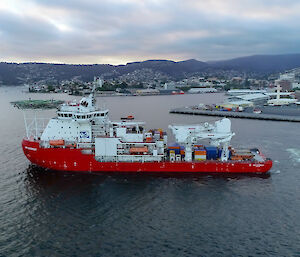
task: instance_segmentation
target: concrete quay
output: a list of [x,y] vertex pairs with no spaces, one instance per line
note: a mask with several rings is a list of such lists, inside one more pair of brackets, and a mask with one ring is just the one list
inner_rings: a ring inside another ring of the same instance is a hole
[[205,110],[193,109],[189,107],[184,107],[180,108],[170,109],[170,113],[178,114],[197,115],[210,116],[214,116],[232,118],[254,119],[263,120],[279,121],[292,122],[300,122],[300,116],[281,115],[279,114],[266,114],[262,113],[258,114],[254,113],[239,112],[225,111]]

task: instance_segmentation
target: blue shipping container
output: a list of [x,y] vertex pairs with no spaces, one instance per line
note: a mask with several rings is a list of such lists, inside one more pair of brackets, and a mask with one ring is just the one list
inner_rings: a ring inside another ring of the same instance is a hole
[[175,155],[180,154],[180,149],[168,149],[168,156],[170,153],[170,151],[174,151],[175,153]]
[[218,158],[219,151],[218,147],[210,146],[206,146],[208,147],[205,147],[207,154],[207,159],[210,160],[214,160]]

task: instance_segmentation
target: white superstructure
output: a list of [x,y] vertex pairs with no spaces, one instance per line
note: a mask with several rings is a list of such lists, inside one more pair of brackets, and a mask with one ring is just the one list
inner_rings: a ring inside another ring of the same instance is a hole
[[74,142],[85,143],[91,143],[93,134],[95,128],[101,128],[104,134],[105,125],[108,121],[108,109],[98,110],[95,106],[95,102],[94,95],[92,94],[86,98],[82,98],[79,103],[75,101],[63,104],[58,109],[56,118],[52,118],[49,122],[41,136],[41,140],[46,142],[50,140],[62,140]]

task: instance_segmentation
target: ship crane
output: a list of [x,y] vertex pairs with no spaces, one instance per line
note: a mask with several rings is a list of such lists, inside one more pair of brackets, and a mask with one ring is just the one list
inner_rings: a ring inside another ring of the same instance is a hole
[[211,144],[215,146],[222,147],[222,151],[221,158],[222,161],[227,161],[229,157],[229,151],[228,149],[231,139],[236,133],[231,132],[231,121],[225,117],[224,119],[217,121],[213,124],[210,124],[206,122],[202,125],[170,125],[169,127],[174,135],[177,142],[185,146],[185,161],[192,161],[192,148],[194,144],[198,143],[198,141],[205,139],[209,139]]

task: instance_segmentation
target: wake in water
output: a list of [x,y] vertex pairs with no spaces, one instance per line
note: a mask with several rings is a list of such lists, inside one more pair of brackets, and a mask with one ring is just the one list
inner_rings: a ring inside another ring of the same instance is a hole
[[293,148],[289,148],[285,150],[288,152],[289,152],[291,159],[292,159],[296,162],[300,163],[300,149]]

